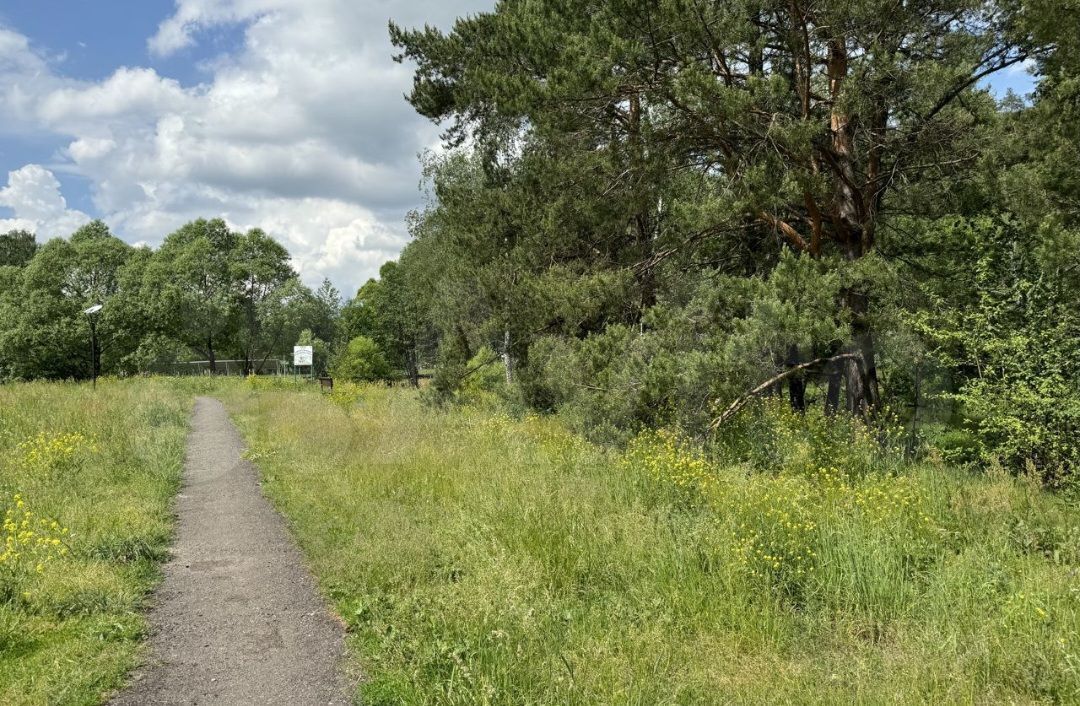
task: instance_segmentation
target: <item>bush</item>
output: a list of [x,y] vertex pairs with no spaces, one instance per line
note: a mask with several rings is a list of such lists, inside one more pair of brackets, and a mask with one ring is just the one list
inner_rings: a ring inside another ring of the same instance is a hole
[[945,438],[944,453],[960,458],[975,456],[987,463],[998,460],[1015,473],[1032,468],[1046,481],[1070,484],[1069,476],[1080,466],[1080,446],[1073,442],[1080,424],[1080,362],[1076,354],[1076,342],[1080,336],[1080,320],[1074,303],[1080,295],[1080,280],[1071,275],[1075,248],[1050,245],[1055,241],[1036,229],[1025,228],[1011,218],[945,221],[937,228],[964,265],[964,276],[936,295],[953,305],[912,317],[915,328],[926,338],[939,361],[952,372],[958,384],[955,393],[942,395],[958,403],[967,434]]
[[386,379],[391,376],[391,371],[383,353],[374,340],[365,336],[357,336],[351,340],[344,351],[340,354],[332,367],[332,375],[336,378],[355,381],[373,381]]
[[500,356],[488,346],[483,346],[468,363],[466,371],[471,371],[462,381],[459,391],[459,399],[464,403],[478,405],[497,398],[498,393],[506,391],[506,372],[505,367]]

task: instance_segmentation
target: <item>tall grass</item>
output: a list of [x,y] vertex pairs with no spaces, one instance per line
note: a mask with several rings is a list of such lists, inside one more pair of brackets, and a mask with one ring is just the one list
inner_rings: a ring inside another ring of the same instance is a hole
[[188,395],[164,381],[102,381],[96,386],[56,383],[0,385],[0,516],[4,521],[0,550],[0,704],[95,703],[121,683],[125,672],[133,665],[146,622],[140,611],[173,532],[170,502],[179,485],[188,410]]
[[727,448],[719,463],[673,432],[644,434],[623,453],[598,448],[565,431],[556,419],[517,418],[471,409],[441,413],[424,407],[409,391],[374,388],[339,390],[333,398],[295,391],[236,387],[226,399],[246,434],[270,495],[287,516],[324,588],[349,626],[351,649],[366,678],[360,689],[364,703],[628,703],[1047,702],[1080,700],[1077,643],[1080,624],[1080,523],[1073,508],[1030,483],[998,473],[973,475],[933,463],[906,465],[875,456],[881,445],[850,435],[814,441],[809,435],[835,433],[773,419],[776,435],[756,448]]

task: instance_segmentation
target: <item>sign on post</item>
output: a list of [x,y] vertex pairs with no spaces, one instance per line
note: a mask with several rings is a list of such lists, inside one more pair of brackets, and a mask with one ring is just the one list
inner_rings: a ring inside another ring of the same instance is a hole
[[313,346],[294,346],[294,367],[308,366],[309,367],[313,365]]

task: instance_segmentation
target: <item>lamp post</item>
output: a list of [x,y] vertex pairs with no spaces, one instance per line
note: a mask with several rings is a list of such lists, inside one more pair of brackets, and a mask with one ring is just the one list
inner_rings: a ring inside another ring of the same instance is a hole
[[90,332],[91,356],[92,380],[92,385],[96,390],[96,379],[98,375],[99,361],[99,350],[96,330],[97,316],[103,308],[103,304],[96,304],[86,309],[83,313],[87,316],[89,324]]

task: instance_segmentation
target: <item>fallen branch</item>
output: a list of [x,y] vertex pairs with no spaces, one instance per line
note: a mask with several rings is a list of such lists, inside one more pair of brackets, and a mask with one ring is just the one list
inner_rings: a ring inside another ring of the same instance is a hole
[[577,383],[571,383],[571,385],[578,388],[583,389],[605,393],[609,393],[612,391],[610,389],[597,386],[593,385]]
[[857,359],[861,360],[861,353],[853,352],[829,357],[822,357],[793,367],[771,378],[752,390],[739,397],[716,419],[709,426],[710,431],[714,431],[743,409],[752,399],[776,384],[797,373],[816,366],[843,360]]

